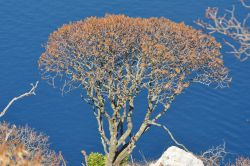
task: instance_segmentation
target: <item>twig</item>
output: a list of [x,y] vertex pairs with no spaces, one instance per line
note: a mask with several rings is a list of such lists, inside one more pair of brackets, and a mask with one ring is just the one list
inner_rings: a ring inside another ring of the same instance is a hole
[[212,147],[212,148],[204,152],[199,156],[198,157],[202,160],[205,165],[210,166],[220,166],[221,164],[221,163],[225,157],[228,152],[226,152],[225,147],[225,142],[224,144],[216,147]]
[[130,156],[131,162],[131,166],[135,166],[134,161],[132,154]]
[[3,117],[6,113],[7,111],[10,107],[15,101],[28,96],[35,95],[36,95],[35,91],[37,87],[39,82],[37,81],[35,84],[35,86],[32,82],[31,85],[32,87],[29,92],[27,92],[17,97],[14,97],[8,104],[0,114],[0,117]]
[[139,151],[140,154],[145,164],[148,165],[148,163],[146,159],[144,154],[142,153],[144,152]]
[[[87,159],[88,158],[87,153],[83,150],[80,152],[83,154],[84,158],[85,161],[84,161],[86,165],[87,166],[88,166]],[[81,165],[86,166],[84,164]]]
[[62,161],[63,166],[66,166],[67,165],[65,160],[60,150],[59,155],[59,156]]
[[7,132],[5,138],[5,142],[8,141],[9,137],[13,131],[15,128],[16,130],[16,126],[14,124],[11,129],[8,131]]
[[185,146],[177,141],[174,137],[170,130],[164,125],[157,123],[154,122],[150,123],[150,124],[161,127],[165,130],[166,130],[173,142],[177,145],[183,148],[185,151],[190,152]]
[[[231,42],[227,41],[224,40],[226,45],[228,45],[233,50],[230,53],[234,54],[239,60],[244,61],[250,57],[250,34],[248,21],[250,17],[250,13],[247,14],[243,19],[243,20],[238,19],[235,13],[235,7],[233,6],[234,7],[230,10],[226,10],[225,14],[221,16],[218,15],[219,9],[216,7],[210,8],[212,7],[208,7],[205,14],[207,19],[211,21],[213,23],[207,22],[205,22],[201,20],[197,20],[196,23],[198,25],[204,29],[208,30],[210,35],[211,34],[216,32],[232,39],[234,42],[232,45]],[[250,5],[246,5],[246,0],[240,0],[242,6],[246,8],[246,10],[250,10]]]
[[245,2],[245,0],[240,0],[240,1],[244,7],[249,8],[250,8],[250,5],[247,5]]

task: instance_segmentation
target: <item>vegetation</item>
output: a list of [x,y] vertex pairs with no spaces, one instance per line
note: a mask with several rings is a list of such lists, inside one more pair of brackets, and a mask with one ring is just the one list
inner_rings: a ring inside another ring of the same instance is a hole
[[[226,10],[226,13],[221,16],[218,15],[219,9],[216,7],[209,7],[206,11],[205,16],[206,14],[206,18],[210,21],[207,22],[200,20],[197,21],[197,24],[211,33],[218,33],[223,35],[229,39],[224,40],[226,44],[232,48],[232,50],[230,53],[234,54],[236,57],[243,61],[249,58],[250,56],[250,36],[249,25],[248,20],[250,16],[250,13],[247,14],[245,18],[239,19],[241,18],[237,18],[237,13],[235,13],[235,9],[234,5],[232,10]],[[250,6],[246,4],[246,0],[240,0],[240,1],[247,12],[250,8]],[[233,41],[233,43],[231,42],[229,41]]]
[[218,166],[222,165],[226,155],[227,155],[227,153],[225,149],[225,143],[222,145],[220,145],[216,147],[213,147],[207,150],[200,155],[197,156],[198,158],[202,160],[204,165],[207,166]]
[[[217,33],[225,37],[224,41],[226,45],[228,45],[231,49],[230,53],[236,56],[239,60],[243,61],[247,60],[250,56],[250,38],[249,21],[250,13],[248,12],[250,8],[249,1],[245,0],[239,0],[242,6],[247,13],[247,14],[244,18],[240,18],[234,4],[231,10],[227,10],[222,14],[219,13],[219,7],[208,7],[206,10],[205,15],[207,19],[205,21],[200,19],[196,21],[197,25],[198,25],[211,34]],[[226,154],[225,150],[225,146],[218,146],[207,151],[203,153],[200,157],[205,165],[212,166],[219,166],[224,158]],[[225,164],[228,166],[250,166],[250,159],[243,157],[237,157],[235,164]],[[240,11],[240,9],[237,10]]]
[[94,152],[90,153],[87,159],[87,166],[105,166],[105,156],[101,155],[103,154],[97,153],[92,153]]
[[[66,166],[66,162],[65,162],[61,153],[57,154],[53,151],[49,149],[48,137],[40,133],[35,132],[35,131],[27,126],[23,127],[16,127],[15,125],[11,125],[5,122],[0,122],[0,165],[3,166],[13,166],[11,165],[20,166]],[[38,84],[38,80],[35,84],[31,84],[32,88],[28,91],[16,97],[14,97],[0,113],[0,118],[4,116],[12,105],[16,101],[29,96],[36,95],[35,91],[36,91]]]
[[0,165],[6,166],[10,165],[21,166],[27,165],[28,166],[46,166],[65,165],[65,163],[61,155],[62,154],[57,155],[54,151],[50,150],[49,151],[48,137],[40,133],[35,132],[34,130],[28,127],[17,127],[14,125],[10,125],[4,122],[0,124]]
[[[224,66],[220,50],[221,45],[212,37],[204,34],[182,23],[176,23],[164,18],[132,18],[122,15],[108,15],[103,18],[90,17],[84,20],[64,25],[49,36],[45,51],[41,56],[39,60],[39,67],[42,72],[44,78],[50,81],[53,85],[60,84],[62,92],[68,92],[76,88],[82,88],[86,91],[87,95],[83,95],[84,100],[88,102],[92,107],[96,118],[105,154],[107,155],[106,166],[119,165],[125,158],[131,154],[141,136],[153,125],[159,126],[158,119],[165,114],[176,97],[184,91],[190,84],[195,82],[218,87],[227,87],[231,80],[228,76],[228,69]],[[135,109],[134,103],[135,99],[142,91],[147,92],[147,108],[144,115],[145,115],[139,129],[133,128],[133,121],[137,118],[132,116]]]
[[249,166],[250,164],[250,159],[248,158],[243,157],[239,157],[236,159],[236,163],[234,164],[229,165],[231,166]]

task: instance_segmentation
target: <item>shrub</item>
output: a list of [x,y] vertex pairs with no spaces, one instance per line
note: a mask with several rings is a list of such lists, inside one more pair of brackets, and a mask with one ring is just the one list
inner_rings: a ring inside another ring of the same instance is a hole
[[[105,166],[105,160],[106,158],[103,154],[96,152],[97,153],[91,152],[89,156],[87,158],[87,165],[90,166]],[[120,165],[126,165],[129,161],[129,157],[126,157],[121,163]]]
[[95,153],[92,152],[92,154],[91,152],[87,159],[87,165],[90,166],[105,166],[105,156],[100,153],[97,152]]
[[231,166],[250,166],[250,159],[248,158],[243,157],[239,157],[236,159],[236,163],[234,164],[229,165]]
[[4,122],[0,124],[0,165],[12,165],[21,166],[25,165],[30,166],[36,165],[37,166],[43,165],[44,166],[57,166],[66,165],[61,154],[57,154],[53,151],[49,149],[48,137],[40,133],[35,132],[35,131],[27,126],[23,127],[17,127],[14,125],[10,125]]

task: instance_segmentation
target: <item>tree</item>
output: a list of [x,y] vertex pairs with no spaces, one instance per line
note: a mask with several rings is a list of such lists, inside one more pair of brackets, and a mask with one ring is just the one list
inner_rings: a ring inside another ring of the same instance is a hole
[[[84,20],[64,25],[49,36],[45,51],[41,56],[39,60],[39,67],[42,72],[43,78],[48,80],[53,85],[60,84],[62,92],[68,92],[76,88],[83,88],[87,94],[82,97],[92,106],[98,125],[98,130],[100,134],[105,154],[107,155],[106,164],[108,166],[119,165],[126,157],[130,155],[135,147],[138,140],[152,125],[159,125],[158,120],[161,116],[165,114],[176,97],[184,91],[190,84],[195,82],[218,87],[223,87],[227,86],[231,80],[228,76],[228,69],[224,66],[220,50],[220,45],[214,38],[181,23],[176,23],[164,18],[132,18],[122,15],[107,15],[103,18],[90,17]],[[133,122],[137,118],[132,116],[135,109],[134,100],[142,91],[147,92],[147,107],[144,118],[140,125],[139,129],[134,129]],[[104,127],[107,123],[108,130]]]
[[[205,14],[207,19],[211,21],[212,22],[205,22],[199,19],[196,23],[200,26],[206,30],[208,30],[210,34],[214,33],[218,33],[230,38],[235,43],[229,42],[229,40],[225,40],[225,43],[233,49],[230,53],[234,54],[236,57],[242,61],[247,60],[250,55],[250,36],[249,25],[248,20],[250,16],[249,12],[245,18],[240,20],[236,15],[235,13],[235,9],[234,5],[232,10],[226,10],[226,12],[224,15],[220,16],[218,14],[219,9],[216,7],[211,8],[210,6],[207,10]],[[246,10],[250,10],[250,6],[246,4],[245,0],[240,0],[244,8],[245,6]]]

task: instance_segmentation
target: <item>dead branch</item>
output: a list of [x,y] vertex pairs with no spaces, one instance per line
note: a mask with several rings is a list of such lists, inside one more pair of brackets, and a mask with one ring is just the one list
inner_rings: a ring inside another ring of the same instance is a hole
[[220,166],[221,164],[221,163],[225,157],[228,152],[226,152],[225,147],[225,143],[222,145],[220,145],[216,147],[212,147],[212,148],[202,153],[201,155],[197,156],[198,157],[202,160],[205,166]]
[[[250,57],[250,36],[249,25],[248,21],[250,16],[249,12],[241,21],[240,19],[236,17],[235,10],[235,6],[233,6],[231,10],[226,10],[225,14],[221,16],[218,15],[219,9],[216,7],[208,7],[206,11],[205,15],[208,20],[212,21],[212,23],[201,20],[200,19],[196,21],[196,24],[209,31],[210,34],[215,33],[215,32],[223,35],[230,38],[235,42],[233,43],[229,42],[229,40],[225,40],[225,44],[231,47],[232,51],[228,52],[229,53],[234,54],[239,60],[244,61]],[[240,0],[241,4],[247,9],[249,10],[250,6],[246,4],[245,0]]]
[[30,89],[31,90],[17,97],[14,97],[3,110],[0,114],[0,117],[3,117],[5,115],[7,111],[14,102],[25,97],[31,96],[32,95],[36,95],[35,91],[36,91],[39,81],[38,83],[38,80],[35,84],[31,83],[32,88]]
[[167,131],[168,134],[173,142],[177,145],[183,148],[185,151],[190,152],[185,146],[177,141],[174,137],[170,130],[164,125],[157,123],[154,122],[150,122],[150,124],[163,128],[166,132]]
[[87,163],[88,159],[87,161],[88,157],[88,156],[86,152],[87,151],[82,150],[81,152],[84,157],[84,160],[85,164],[87,165],[84,165],[84,163],[82,163],[83,166],[88,166],[88,161]]
[[62,166],[67,166],[66,162],[63,156],[61,151],[60,151],[58,156],[58,160],[61,161]]
[[245,3],[246,0],[240,0],[240,1],[244,7],[249,8],[250,8],[250,5],[246,4],[246,1]]

